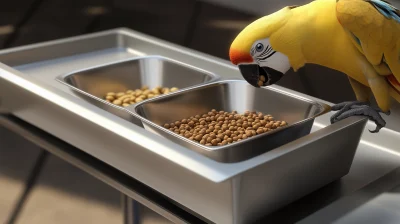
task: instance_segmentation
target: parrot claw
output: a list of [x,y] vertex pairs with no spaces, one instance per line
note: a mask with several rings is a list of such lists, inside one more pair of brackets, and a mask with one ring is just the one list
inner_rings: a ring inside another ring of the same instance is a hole
[[385,127],[386,123],[379,113],[385,113],[386,115],[390,115],[390,111],[386,112],[382,112],[382,110],[378,108],[370,106],[368,103],[355,101],[356,102],[345,102],[337,104],[331,107],[332,111],[339,111],[333,115],[330,120],[332,124],[336,122],[352,116],[365,116],[369,118],[369,120],[374,121],[377,126],[375,130],[371,131],[372,130],[368,130],[372,133],[377,133],[379,132],[381,128]]

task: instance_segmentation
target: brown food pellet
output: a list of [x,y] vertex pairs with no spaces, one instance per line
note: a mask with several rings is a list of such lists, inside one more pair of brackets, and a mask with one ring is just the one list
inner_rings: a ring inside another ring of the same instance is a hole
[[197,141],[201,141],[202,139],[202,135],[200,134],[196,136],[195,139]]
[[122,105],[122,101],[120,100],[115,100],[114,99],[113,104],[118,105]]
[[128,90],[124,92],[119,92],[117,93],[113,92],[109,92],[105,94],[104,99],[105,100],[114,104],[118,106],[121,106],[126,107],[136,103],[138,103],[146,99],[149,99],[158,96],[162,94],[166,94],[172,92],[178,91],[179,89],[175,87],[169,88],[156,87],[151,90],[146,86],[143,86],[142,88],[134,90]]
[[135,102],[138,103],[144,100],[143,98],[139,97],[135,99]]
[[[197,142],[203,145],[210,146],[222,146],[241,141],[282,127],[288,125],[286,121],[276,121],[270,114],[264,115],[263,113],[254,111],[247,111],[243,114],[239,114],[235,111],[232,112],[220,111],[213,109],[212,110],[203,114],[200,114],[169,123],[164,124],[164,128],[168,129],[184,137]],[[132,96],[125,96],[125,98],[115,98],[119,94],[107,93],[108,100],[109,99],[119,100],[121,104],[132,101]],[[134,94],[140,92],[139,99],[144,100],[148,95],[143,95],[143,93],[147,93],[151,90],[145,89],[132,91],[129,93]],[[161,86],[158,91],[163,92]]]
[[211,143],[211,142],[213,139],[214,138],[208,137],[207,139],[207,143]]
[[108,100],[112,101],[115,100],[115,97],[111,95],[107,95],[105,99]]

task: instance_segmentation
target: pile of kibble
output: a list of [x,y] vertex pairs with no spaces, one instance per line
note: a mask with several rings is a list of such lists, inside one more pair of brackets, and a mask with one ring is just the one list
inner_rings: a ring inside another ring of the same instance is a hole
[[121,92],[117,93],[111,92],[107,93],[104,97],[105,100],[116,105],[126,107],[132,104],[138,103],[144,100],[148,99],[164,94],[177,91],[179,89],[175,87],[171,88],[160,87],[156,87],[150,90],[147,86],[145,86],[140,89],[132,90],[128,90],[125,92]]
[[271,115],[265,115],[261,112],[247,111],[243,114],[239,114],[235,111],[231,112],[217,111],[214,109],[209,112],[201,115],[198,115],[172,123],[164,125],[164,128],[168,129],[184,137],[197,142],[203,145],[210,146],[221,146],[240,141],[287,125],[286,121],[275,121]]

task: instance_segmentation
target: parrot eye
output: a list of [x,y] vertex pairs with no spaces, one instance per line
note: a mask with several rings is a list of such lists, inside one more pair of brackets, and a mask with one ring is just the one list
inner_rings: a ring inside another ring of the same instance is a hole
[[264,49],[264,45],[260,43],[259,42],[256,46],[256,51],[258,52],[262,52]]

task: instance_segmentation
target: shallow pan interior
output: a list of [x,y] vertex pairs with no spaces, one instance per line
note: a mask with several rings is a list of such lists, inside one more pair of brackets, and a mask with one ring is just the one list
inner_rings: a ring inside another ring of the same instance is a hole
[[61,80],[72,87],[98,98],[102,99],[107,92],[121,92],[129,90],[141,88],[145,86],[152,88],[159,86],[171,88],[174,87],[181,89],[209,82],[218,78],[216,75],[194,67],[169,59],[159,56],[146,56],[109,64],[87,69],[69,74],[62,77]]
[[229,112],[235,110],[239,113],[243,113],[247,110],[261,112],[265,114],[270,114],[277,120],[284,120],[290,124],[294,124],[315,116],[324,111],[324,107],[315,102],[286,94],[271,88],[255,88],[243,81],[234,81],[220,82],[169,96],[169,97],[152,100],[137,106],[134,110],[142,117],[158,125],[161,125],[192,116],[208,112],[212,109],[227,111]]

